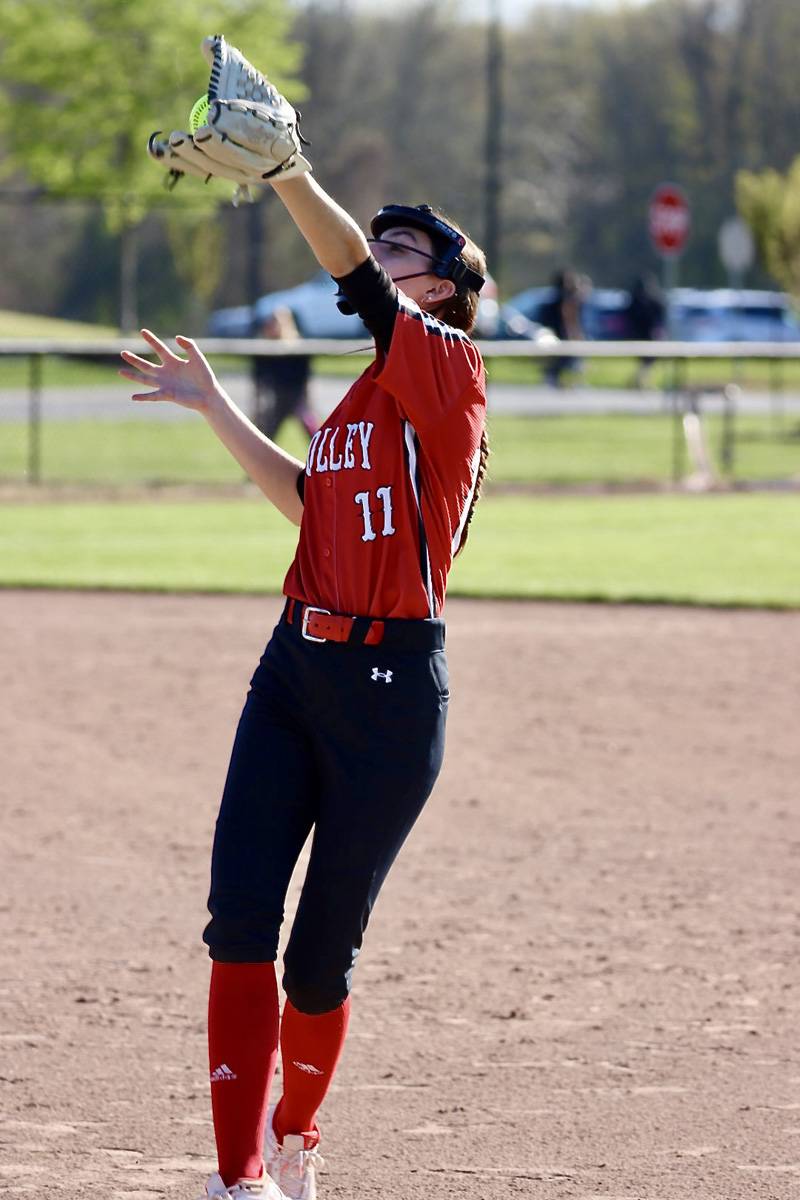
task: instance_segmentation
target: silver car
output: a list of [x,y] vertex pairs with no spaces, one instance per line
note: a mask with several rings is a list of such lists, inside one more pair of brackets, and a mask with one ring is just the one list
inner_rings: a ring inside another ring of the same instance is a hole
[[670,334],[675,340],[697,342],[790,342],[800,340],[800,325],[787,296],[779,292],[723,289],[707,290],[684,288],[676,288],[669,294]]

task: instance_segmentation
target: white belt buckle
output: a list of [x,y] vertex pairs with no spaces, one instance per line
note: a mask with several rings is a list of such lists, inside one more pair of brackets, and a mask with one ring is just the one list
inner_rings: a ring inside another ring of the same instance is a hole
[[312,613],[318,613],[322,615],[331,615],[331,611],[322,608],[311,606],[306,606],[303,614],[301,632],[303,638],[312,642],[323,643],[328,640],[323,637],[318,637],[311,635],[308,631],[308,624],[309,618]]

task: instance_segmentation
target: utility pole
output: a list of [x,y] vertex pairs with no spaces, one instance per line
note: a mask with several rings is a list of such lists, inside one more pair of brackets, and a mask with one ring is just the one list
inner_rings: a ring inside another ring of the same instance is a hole
[[489,0],[489,18],[487,28],[486,90],[485,173],[484,210],[484,233],[483,240],[489,268],[496,281],[500,273],[501,245],[502,132],[503,120],[503,43],[502,39],[501,0]]

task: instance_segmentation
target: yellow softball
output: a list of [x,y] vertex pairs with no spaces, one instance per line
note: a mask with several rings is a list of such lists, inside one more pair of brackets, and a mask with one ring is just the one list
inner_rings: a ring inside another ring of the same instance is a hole
[[207,119],[209,107],[209,102],[208,95],[205,94],[196,101],[191,110],[189,117],[189,129],[192,134],[196,133],[199,128],[207,123]]

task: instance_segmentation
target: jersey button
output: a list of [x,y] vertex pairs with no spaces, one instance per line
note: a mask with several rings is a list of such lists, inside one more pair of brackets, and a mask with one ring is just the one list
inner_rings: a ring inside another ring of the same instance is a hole
[[325,547],[323,550],[323,556],[326,558],[330,558],[331,555],[331,551],[329,547]]
[[333,483],[333,478],[329,475],[327,475],[325,479],[325,486],[330,487],[332,487]]

